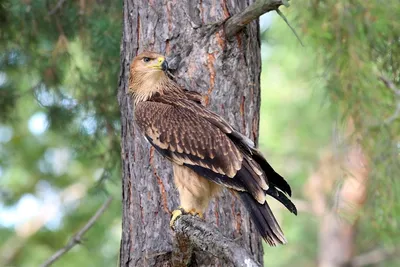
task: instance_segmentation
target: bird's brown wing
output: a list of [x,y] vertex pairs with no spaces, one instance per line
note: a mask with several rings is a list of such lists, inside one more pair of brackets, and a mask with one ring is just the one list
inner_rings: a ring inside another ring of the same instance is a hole
[[250,193],[259,203],[265,203],[265,192],[268,188],[264,179],[260,179],[260,174],[255,173],[249,164],[255,164],[248,161],[232,141],[223,131],[205,118],[198,112],[194,112],[185,106],[169,104],[165,102],[149,101],[138,103],[135,108],[135,120],[142,132],[150,143],[164,156],[176,164],[186,166],[190,168],[200,175],[219,184],[238,191],[245,191]]
[[255,146],[254,142],[234,129],[234,128],[219,115],[207,109],[203,106],[189,98],[188,99],[182,98],[178,98],[171,96],[166,95],[153,98],[154,101],[177,107],[185,112],[195,113],[198,116],[206,120],[225,134],[241,152],[253,171],[255,171],[258,175],[259,183],[267,184],[270,186],[267,193],[285,205],[291,212],[295,212],[294,205],[285,197],[285,193],[291,196],[291,188],[284,178],[277,173],[273,169],[261,153]]

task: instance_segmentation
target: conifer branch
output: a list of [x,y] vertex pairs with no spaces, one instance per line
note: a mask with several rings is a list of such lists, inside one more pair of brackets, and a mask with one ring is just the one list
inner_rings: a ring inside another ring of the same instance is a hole
[[79,230],[77,234],[76,234],[72,237],[67,245],[59,250],[50,257],[47,261],[40,266],[42,267],[46,267],[50,266],[62,256],[65,254],[76,245],[81,243],[83,235],[87,232],[107,209],[112,201],[111,195],[97,211],[89,220],[84,226],[83,228]]
[[302,41],[296,31],[291,25],[288,21],[286,17],[284,15],[278,8],[276,11],[277,13],[284,21],[291,30],[298,40],[303,47],[304,47],[304,45]]
[[388,88],[394,92],[395,94],[396,95],[400,97],[400,89],[396,87],[395,83],[391,80],[386,77],[385,77],[381,75],[380,77],[379,75],[379,78],[386,86]]
[[360,267],[369,265],[373,265],[381,263],[395,256],[400,252],[400,248],[385,249],[379,248],[354,257],[351,262],[351,266],[354,267]]
[[249,6],[243,11],[239,13],[234,15],[226,20],[225,25],[225,34],[228,39],[234,36],[248,24],[252,21],[258,18],[262,15],[268,12],[273,10],[277,10],[282,5],[289,6],[288,1],[286,0],[259,0]]
[[50,15],[50,16],[55,14],[59,9],[61,9],[62,6],[66,0],[59,0],[55,7],[50,11],[49,10],[48,15]]
[[397,87],[394,82],[386,77],[381,75],[379,78],[385,85],[388,88],[396,95],[398,99],[397,100],[396,107],[394,113],[388,118],[384,120],[384,124],[390,124],[392,123],[399,118],[400,118],[400,89],[398,88]]

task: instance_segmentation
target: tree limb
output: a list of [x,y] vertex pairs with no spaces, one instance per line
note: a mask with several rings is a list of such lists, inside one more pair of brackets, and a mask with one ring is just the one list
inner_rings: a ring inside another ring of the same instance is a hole
[[[385,85],[388,88],[393,91],[394,94],[398,97],[400,97],[400,89],[396,87],[395,83],[391,80],[386,77],[381,75],[379,78]],[[388,118],[384,120],[384,124],[390,124],[394,121],[400,117],[400,99],[398,99],[396,106],[395,112]]]
[[[246,9],[239,13],[234,15],[223,21],[219,21],[216,23],[202,26],[197,38],[203,40],[207,43],[209,43],[209,37],[213,35],[217,31],[224,27],[225,36],[226,40],[232,38],[248,24],[262,15],[268,12],[275,10],[283,18],[300,42],[303,45],[299,37],[293,28],[289,23],[286,18],[278,9],[282,5],[289,7],[288,0],[257,0],[257,1],[246,8]],[[174,53],[168,56],[167,60],[169,64],[168,65],[170,71],[174,71],[178,69],[183,55],[187,55],[193,48],[193,44],[190,42],[186,42]]]
[[379,79],[384,83],[386,87],[393,91],[395,94],[396,95],[400,97],[400,89],[396,87],[395,83],[386,77],[385,77],[381,75],[380,77],[379,75]]
[[242,247],[232,240],[222,235],[218,229],[197,217],[189,215],[182,215],[174,222],[174,230],[178,239],[185,238],[196,248],[209,253],[216,257],[232,262],[235,267],[261,267],[261,265],[255,261],[249,253]]
[[273,10],[277,10],[282,5],[288,6],[287,0],[259,0],[254,3],[246,8],[243,12],[238,13],[226,20],[225,25],[225,34],[228,39],[232,37],[241,30],[248,24],[252,21],[256,19],[265,13]]
[[112,199],[111,195],[97,211],[89,220],[79,232],[72,237],[67,245],[59,250],[50,257],[42,266],[42,267],[46,267],[50,266],[57,260],[66,253],[72,248],[76,245],[81,243],[83,235],[89,230],[109,206],[112,200]]
[[55,7],[50,11],[49,10],[48,15],[50,15],[50,16],[55,14],[62,6],[66,0],[59,0]]
[[400,118],[400,101],[396,104],[396,108],[394,113],[388,118],[384,120],[384,123],[388,125],[392,123],[399,118]]
[[365,253],[357,256],[352,259],[351,264],[352,267],[360,267],[370,265],[374,265],[389,259],[393,257],[399,253],[400,249],[399,248],[385,249],[380,248]]
[[304,47],[304,45],[302,41],[297,33],[293,27],[292,27],[287,19],[282,12],[278,9],[276,9],[277,14],[280,16],[291,30],[302,46]]

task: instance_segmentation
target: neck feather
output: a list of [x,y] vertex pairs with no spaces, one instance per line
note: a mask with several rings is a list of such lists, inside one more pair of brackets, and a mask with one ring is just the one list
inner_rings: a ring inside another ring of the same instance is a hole
[[130,77],[129,84],[129,90],[132,94],[134,99],[134,103],[136,104],[140,102],[149,100],[154,94],[158,93],[162,95],[169,92],[177,92],[182,90],[179,85],[172,80],[163,72],[132,72]]

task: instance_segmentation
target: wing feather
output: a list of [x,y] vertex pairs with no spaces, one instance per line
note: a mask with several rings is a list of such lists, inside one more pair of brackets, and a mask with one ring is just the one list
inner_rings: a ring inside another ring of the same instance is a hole
[[155,146],[165,151],[164,154],[171,160],[180,165],[187,164],[197,165],[208,168],[220,174],[233,178],[242,165],[243,157],[240,152],[232,142],[219,128],[215,127],[205,119],[195,114],[189,110],[162,103],[146,101],[137,104],[135,111],[135,118],[138,125],[148,140]]
[[151,101],[139,102],[135,108],[135,119],[140,129],[152,145],[165,157],[177,164],[187,166],[199,174],[219,184],[238,191],[244,191],[250,193],[259,204],[265,203],[265,194],[270,195],[285,205],[291,212],[296,213],[295,206],[284,194],[291,194],[290,187],[281,175],[275,172],[259,151],[255,147],[252,141],[235,130],[221,117],[205,108],[198,103],[188,99],[165,96],[154,97]]
[[[257,174],[261,171],[266,175],[260,175],[260,179],[264,180],[268,185],[273,186],[285,193],[291,196],[291,189],[289,185],[282,176],[275,172],[275,171],[266,160],[261,153],[255,146],[254,142],[233,128],[220,116],[206,109],[202,106],[188,99],[181,98],[177,99],[166,96],[156,100],[166,103],[184,108],[193,112],[199,114],[213,125],[219,128],[232,142],[236,146],[239,153],[246,154],[251,160],[250,165]],[[259,181],[263,183],[265,182]]]
[[195,113],[189,109],[180,106],[179,107],[164,103],[147,101],[136,104],[135,113],[135,120],[148,141],[165,157],[177,164],[187,166],[199,174],[219,184],[237,191],[248,191],[260,203],[265,203],[265,192],[268,188],[262,173],[251,160],[247,156],[246,158],[232,141],[221,129],[202,117],[200,113]]

